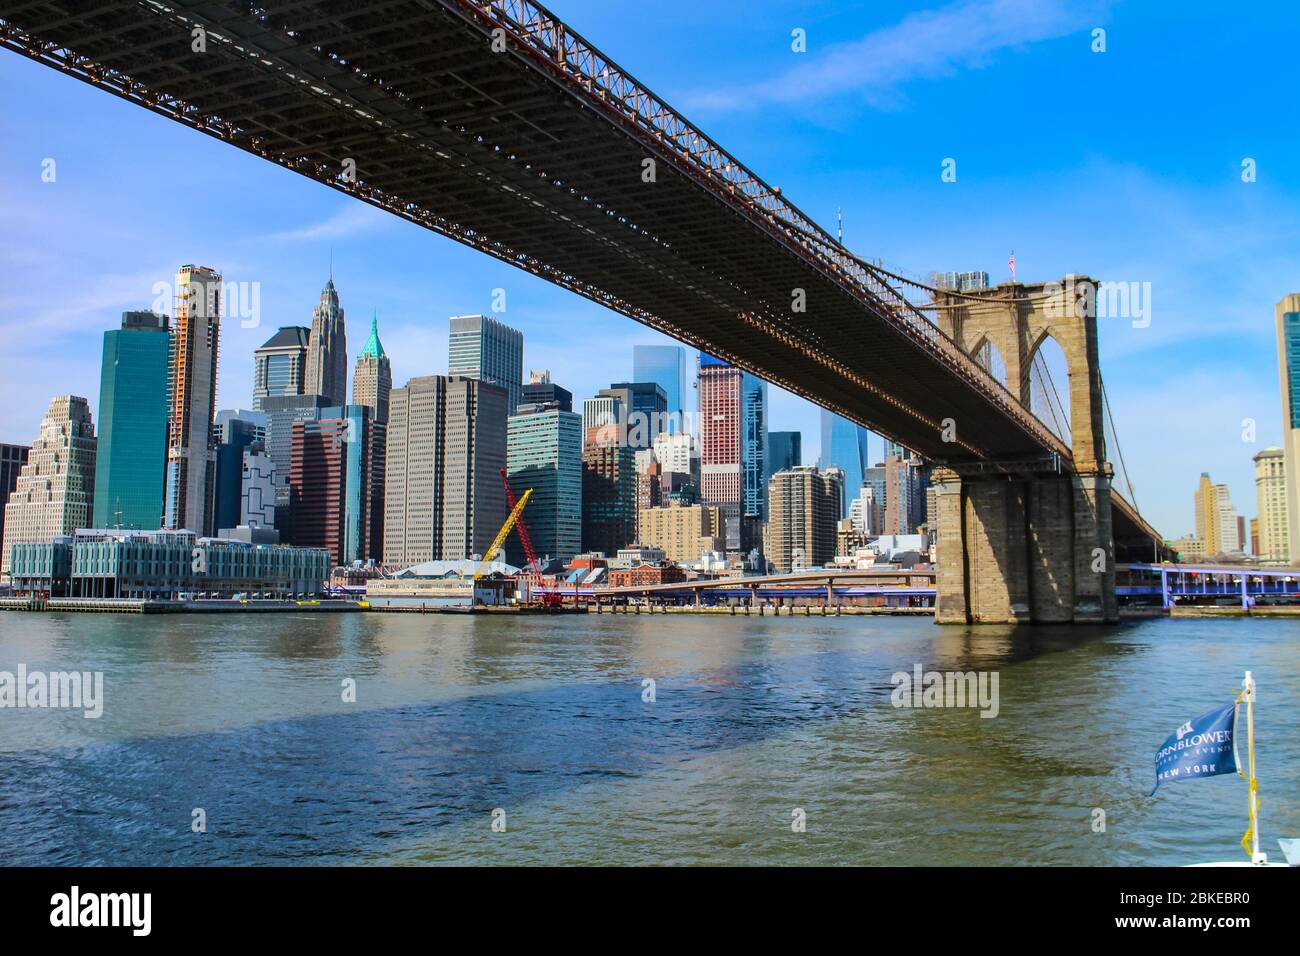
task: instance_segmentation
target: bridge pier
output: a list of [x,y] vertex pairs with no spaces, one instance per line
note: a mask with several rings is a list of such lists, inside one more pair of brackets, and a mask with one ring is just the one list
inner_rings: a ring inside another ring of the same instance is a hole
[[935,622],[941,624],[1000,623],[1108,623],[1118,621],[1111,526],[1109,477],[1105,474],[1081,475],[1044,474],[962,475],[945,467],[934,472],[938,518]]

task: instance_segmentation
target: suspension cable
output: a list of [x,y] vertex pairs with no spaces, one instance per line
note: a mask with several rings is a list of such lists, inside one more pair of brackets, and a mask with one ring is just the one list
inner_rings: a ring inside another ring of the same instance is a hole
[[1098,379],[1100,384],[1104,408],[1110,425],[1110,432],[1115,442],[1116,450],[1129,494],[1129,500],[1137,514],[1141,517],[1141,512],[1137,502],[1130,475],[1123,457],[1122,449],[1114,421],[1112,409],[1104,383],[1098,370]]

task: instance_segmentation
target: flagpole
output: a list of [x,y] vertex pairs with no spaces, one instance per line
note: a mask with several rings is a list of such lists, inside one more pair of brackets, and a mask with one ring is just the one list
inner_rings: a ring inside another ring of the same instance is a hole
[[1246,671],[1243,683],[1243,695],[1246,701],[1248,748],[1248,801],[1251,837],[1251,863],[1261,863],[1259,845],[1258,810],[1259,804],[1257,790],[1254,744],[1253,707],[1255,696],[1255,684],[1251,671]]

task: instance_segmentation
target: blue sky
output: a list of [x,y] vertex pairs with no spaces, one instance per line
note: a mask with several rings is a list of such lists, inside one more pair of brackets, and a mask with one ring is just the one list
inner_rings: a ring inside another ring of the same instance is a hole
[[[1296,3],[1222,4],[1091,0],[978,0],[922,3],[751,2],[738,6],[669,0],[644,8],[591,0],[552,0],[551,8],[827,227],[843,206],[847,246],[903,272],[982,269],[1004,282],[1012,248],[1020,280],[1050,280],[1071,272],[1152,285],[1151,323],[1143,329],[1117,318],[1101,323],[1102,364],[1139,505],[1168,537],[1192,530],[1192,493],[1201,470],[1228,484],[1240,513],[1255,514],[1252,455],[1281,436],[1272,307],[1284,293],[1300,290],[1300,201],[1294,62],[1284,42],[1300,25]],[[97,403],[101,335],[124,309],[147,307],[182,262],[210,263],[230,280],[261,283],[261,328],[223,327],[219,407],[249,405],[253,349],[280,325],[307,323],[333,257],[335,278],[349,322],[350,357],[363,345],[374,307],[398,385],[412,375],[445,372],[447,316],[489,311],[495,287],[507,291],[507,320],[525,332],[525,368],[545,367],[579,399],[631,374],[631,345],[664,341],[660,335],[557,288],[7,52],[0,56],[0,441],[30,443],[51,395],[72,392]],[[817,409],[772,389],[770,428],[802,430],[806,461],[818,451]],[[957,160],[957,183],[939,178],[944,158]],[[807,53],[790,50],[795,28],[806,30]],[[57,160],[56,182],[40,181],[45,158]],[[1257,442],[1243,442],[1243,418],[1257,421]],[[1257,163],[1257,182],[1241,181],[1245,157]],[[1106,30],[1106,53],[1091,52],[1097,27]]]

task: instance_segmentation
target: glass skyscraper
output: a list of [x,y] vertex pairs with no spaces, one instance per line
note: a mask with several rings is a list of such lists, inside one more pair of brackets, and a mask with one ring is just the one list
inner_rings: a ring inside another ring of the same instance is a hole
[[1282,408],[1282,429],[1286,491],[1287,535],[1290,562],[1300,561],[1300,293],[1293,293],[1285,296],[1275,307],[1278,358]]
[[686,356],[684,347],[672,345],[633,345],[633,381],[656,383],[662,388],[666,398],[666,407],[671,416],[667,431],[674,432],[686,430],[680,426],[688,389],[686,370]]
[[770,431],[768,438],[768,476],[784,470],[802,465],[801,433],[797,431]]
[[[539,557],[568,561],[582,550],[583,476],[583,440],[581,415],[557,408],[542,408],[508,418],[507,471],[513,492],[520,497],[530,487],[533,492],[523,516],[533,545]],[[523,567],[525,557],[516,532],[512,532],[506,547],[510,562]]]
[[254,351],[255,368],[253,406],[254,410],[261,410],[266,397],[304,394],[305,388],[310,329],[298,326],[281,327],[268,341]]
[[615,383],[597,393],[596,398],[614,398],[618,400],[623,417],[616,423],[627,428],[622,437],[634,448],[647,448],[652,446],[655,435],[666,431],[665,413],[670,410],[664,390],[655,381]]
[[742,378],[741,396],[742,456],[741,462],[743,515],[760,515],[766,521],[768,510],[767,482],[769,477],[768,467],[767,382],[745,371]]
[[818,466],[823,470],[832,465],[841,469],[845,476],[840,517],[847,517],[849,505],[858,495],[866,471],[871,465],[869,456],[868,429],[825,409],[821,409],[821,450]]
[[513,415],[523,400],[523,333],[493,318],[482,316],[457,316],[450,318],[449,356],[449,375],[481,380],[500,386],[507,391],[507,413]]
[[167,461],[169,376],[171,355],[171,337],[167,316],[147,311],[123,312],[120,329],[105,331],[103,342],[93,524],[102,528],[157,530],[162,522]]

